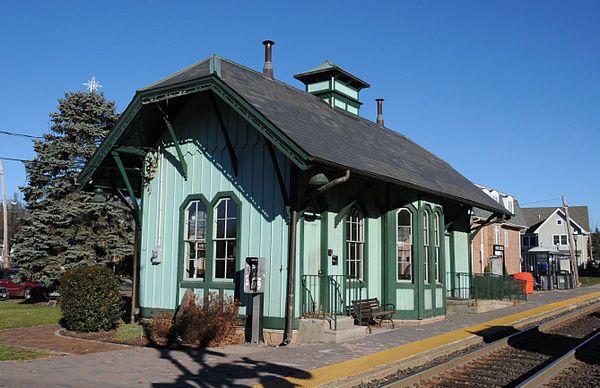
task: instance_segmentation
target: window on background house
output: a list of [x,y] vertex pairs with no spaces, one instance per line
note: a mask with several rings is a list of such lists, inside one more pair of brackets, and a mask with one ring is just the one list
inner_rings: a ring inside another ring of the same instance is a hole
[[504,246],[507,247],[509,246],[509,231],[510,230],[506,229],[504,231]]
[[397,280],[402,281],[412,281],[412,214],[408,209],[400,209],[397,214]]
[[562,225],[562,220],[561,219],[557,219],[556,222],[557,225]]
[[346,222],[346,244],[347,252],[346,267],[347,275],[356,278],[363,280],[364,260],[363,261],[364,241],[364,218],[359,209],[353,208],[348,214]]
[[429,214],[426,210],[423,214],[423,221],[424,237],[423,241],[424,247],[424,254],[423,258],[424,266],[424,281],[426,284],[429,280],[429,222]]
[[437,283],[441,277],[439,273],[440,269],[439,263],[440,259],[440,222],[439,214],[435,213],[434,216],[434,234],[435,242],[434,240],[435,250],[435,279]]
[[494,244],[499,245],[500,243],[500,229],[499,225],[495,225],[494,228],[494,236],[495,240]]
[[217,204],[214,211],[215,217],[214,221],[215,229],[214,237],[215,257],[214,279],[223,280],[234,279],[236,263],[235,262],[237,246],[237,213],[238,207],[236,203],[233,199],[227,197],[220,200]]
[[185,215],[186,219],[185,224],[184,240],[185,248],[185,272],[184,277],[187,279],[205,279],[206,259],[206,207],[202,201],[191,201],[186,210]]
[[568,245],[567,235],[553,235],[553,245]]
[[493,199],[497,202],[499,202],[499,196],[498,192],[494,191],[492,191],[491,195]]

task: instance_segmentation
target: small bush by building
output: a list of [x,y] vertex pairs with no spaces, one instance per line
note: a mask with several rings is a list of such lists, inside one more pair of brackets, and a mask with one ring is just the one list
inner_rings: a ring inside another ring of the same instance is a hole
[[236,326],[239,325],[238,316],[238,304],[233,298],[219,295],[215,293],[209,293],[209,295],[201,300],[200,303],[196,303],[194,294],[191,294],[190,300],[186,307],[178,312],[175,324],[175,330],[181,337],[182,342],[186,344],[201,346],[219,346],[233,342],[236,335]]
[[84,332],[115,329],[120,319],[122,303],[119,293],[119,281],[109,268],[100,266],[80,266],[67,272],[61,276],[59,288],[61,308],[63,316],[63,324],[70,330]]

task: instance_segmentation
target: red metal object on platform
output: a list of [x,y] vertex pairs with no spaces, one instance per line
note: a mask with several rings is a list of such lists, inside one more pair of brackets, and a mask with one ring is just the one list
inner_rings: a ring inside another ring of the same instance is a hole
[[527,272],[522,272],[514,274],[514,278],[519,279],[526,281],[526,289],[525,287],[526,294],[531,294],[533,293],[534,283],[533,275],[531,273]]

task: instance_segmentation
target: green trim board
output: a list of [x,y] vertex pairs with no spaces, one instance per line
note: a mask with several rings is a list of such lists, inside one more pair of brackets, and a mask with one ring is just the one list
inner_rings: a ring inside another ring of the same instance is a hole
[[187,180],[187,164],[183,155],[181,148],[180,143],[177,138],[172,125],[166,112],[159,103],[154,104],[160,112],[163,120],[172,140],[177,153],[178,159],[180,163],[182,168],[182,172],[184,180]]

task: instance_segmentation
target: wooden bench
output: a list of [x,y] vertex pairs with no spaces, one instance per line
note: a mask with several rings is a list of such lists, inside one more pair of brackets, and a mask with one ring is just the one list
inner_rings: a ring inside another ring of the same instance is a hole
[[[394,304],[386,304],[382,305],[377,298],[371,298],[367,299],[357,300],[352,301],[352,314],[356,320],[358,320],[361,325],[365,323],[368,327],[370,334],[371,332],[371,322],[374,322],[380,326],[384,320],[389,321],[394,329],[395,326],[392,317],[395,312],[395,308]],[[376,319],[379,319],[378,324]]]

